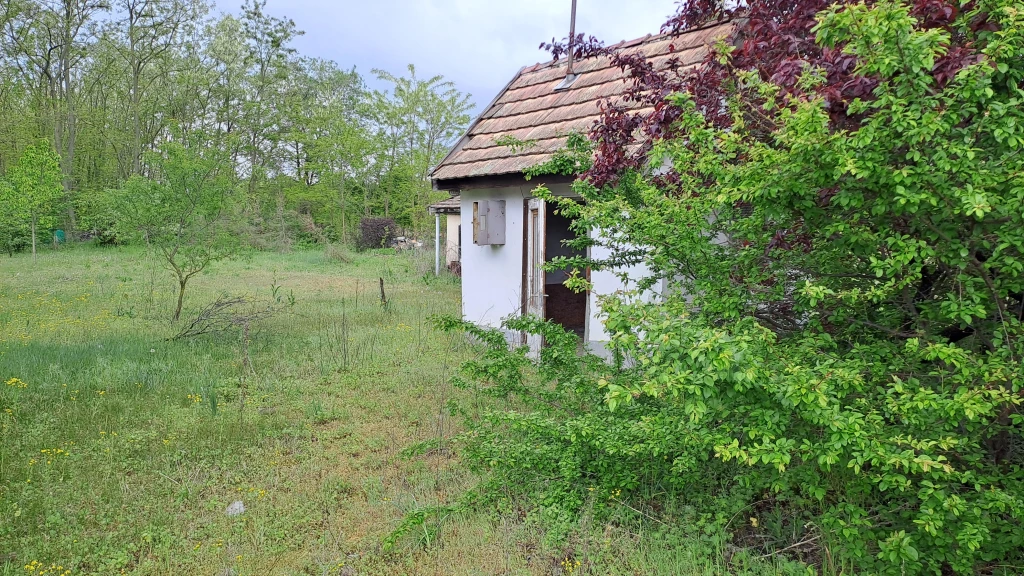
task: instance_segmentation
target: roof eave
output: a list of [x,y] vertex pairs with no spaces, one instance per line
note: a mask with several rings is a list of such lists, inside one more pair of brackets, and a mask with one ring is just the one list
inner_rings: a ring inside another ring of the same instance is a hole
[[428,210],[431,215],[442,215],[461,214],[461,207],[430,207]]
[[543,184],[570,184],[576,180],[578,176],[550,175],[541,176],[527,179],[526,175],[520,172],[516,173],[443,179],[433,179],[433,186],[435,190],[448,192],[453,195],[466,190],[475,190],[522,186],[529,186],[533,188]]

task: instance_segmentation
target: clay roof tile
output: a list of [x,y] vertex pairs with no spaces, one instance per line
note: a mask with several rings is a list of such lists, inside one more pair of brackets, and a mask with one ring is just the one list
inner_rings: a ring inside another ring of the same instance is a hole
[[[515,174],[547,160],[564,145],[565,137],[572,131],[588,131],[600,117],[599,101],[614,100],[627,89],[624,72],[612,63],[608,55],[579,60],[574,68],[579,77],[567,90],[555,90],[567,74],[563,61],[539,63],[523,68],[520,72],[477,119],[448,155],[432,172],[431,177],[440,188],[446,180]],[[718,39],[734,34],[734,24],[726,22],[674,36],[659,34],[617,44],[612,49],[640,51],[657,66],[666,66],[670,60],[677,59],[685,66],[695,65],[705,58],[709,45]],[[505,134],[530,143],[521,150],[499,145],[497,140]]]

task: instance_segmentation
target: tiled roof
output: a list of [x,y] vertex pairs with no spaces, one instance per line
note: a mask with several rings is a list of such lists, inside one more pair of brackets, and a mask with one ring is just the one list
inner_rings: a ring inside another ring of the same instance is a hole
[[[516,174],[531,166],[544,162],[557,150],[564,146],[566,136],[573,131],[587,133],[599,116],[598,101],[619,99],[627,87],[622,70],[613,65],[608,55],[576,61],[574,72],[579,76],[568,89],[555,91],[566,75],[566,63],[564,59],[523,68],[474,123],[445,159],[432,171],[431,178],[444,190],[444,181],[451,180]],[[677,36],[664,35],[652,36],[612,46],[616,50],[643,52],[657,67],[677,57],[684,66],[695,66],[704,60],[710,46],[719,39],[730,35],[735,27],[730,22],[693,30]],[[521,141],[532,141],[533,145],[524,150],[514,151],[510,147],[497,144],[496,140],[507,134]]]
[[450,198],[431,205],[427,208],[430,214],[446,214],[461,213],[461,197],[457,195]]

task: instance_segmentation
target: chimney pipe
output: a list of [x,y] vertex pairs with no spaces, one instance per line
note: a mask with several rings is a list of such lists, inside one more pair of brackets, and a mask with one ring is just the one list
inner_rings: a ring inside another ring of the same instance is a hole
[[574,76],[573,68],[574,54],[575,31],[577,4],[577,0],[572,0],[570,33],[569,37],[568,52],[568,67],[567,76]]

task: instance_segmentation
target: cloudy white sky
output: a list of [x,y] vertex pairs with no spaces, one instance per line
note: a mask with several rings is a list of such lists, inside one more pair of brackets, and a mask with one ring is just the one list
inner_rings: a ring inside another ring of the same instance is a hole
[[[462,91],[471,93],[479,108],[487,104],[504,86],[520,67],[547,59],[547,55],[537,49],[539,42],[568,36],[571,0],[267,0],[267,11],[273,14],[292,18],[305,35],[297,40],[297,46],[302,54],[334,60],[342,68],[355,66],[369,81],[373,67],[400,73],[409,62],[415,64],[422,77],[442,74],[455,82]],[[674,8],[674,0],[578,0],[576,31],[594,35],[609,43],[657,32]],[[218,0],[220,9],[234,9],[242,0]]]

